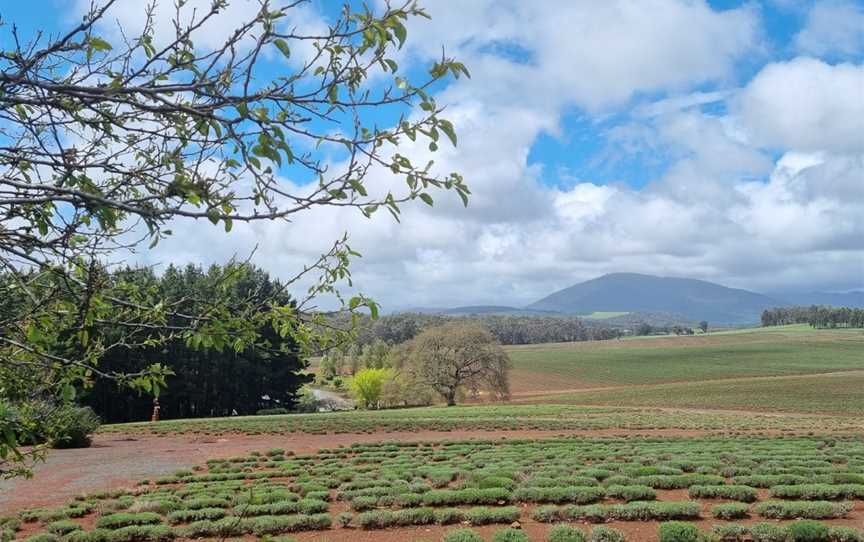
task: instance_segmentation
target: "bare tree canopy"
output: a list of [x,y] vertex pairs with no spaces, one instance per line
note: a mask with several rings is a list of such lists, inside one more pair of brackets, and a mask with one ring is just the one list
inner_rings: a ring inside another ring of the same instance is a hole
[[476,395],[485,390],[501,400],[509,396],[509,371],[511,364],[509,357],[489,331],[477,323],[464,321],[449,323],[425,330],[410,342],[409,366],[415,376],[442,396],[449,406],[455,405],[460,389]]
[[[168,32],[156,19],[157,3],[141,4],[142,29],[118,26],[118,0],[96,0],[79,24],[58,35],[21,36],[13,21],[1,21],[11,46],[0,52],[0,291],[5,304],[0,312],[0,398],[14,403],[46,396],[70,398],[94,377],[113,378],[145,392],[157,393],[169,371],[159,363],[133,375],[100,371],[99,361],[109,350],[182,337],[194,348],[237,349],[265,341],[258,332],[265,324],[304,347],[326,341],[313,302],[322,293],[338,294],[338,282],[350,281],[349,262],[354,255],[345,236],[334,240],[331,249],[283,281],[286,289],[308,274],[319,277],[293,304],[231,299],[224,295],[246,272],[242,262],[223,265],[199,314],[183,314],[184,295],[170,299],[108,271],[107,266],[129,254],[121,250],[151,247],[171,234],[170,224],[177,219],[203,219],[228,231],[239,221],[285,220],[316,207],[352,207],[367,217],[384,208],[398,218],[401,204],[417,199],[431,205],[434,190],[452,190],[466,202],[469,192],[459,173],[435,173],[433,163],[415,164],[398,149],[407,139],[436,151],[440,138],[456,144],[455,130],[427,89],[442,78],[469,74],[463,64],[443,56],[415,83],[400,71],[394,55],[407,39],[406,21],[427,15],[414,1],[355,11],[347,4],[322,31],[288,24],[303,1],[246,2],[253,9],[217,42],[207,25],[228,7],[229,0],[213,0],[202,11],[176,0]],[[16,434],[26,433],[36,421],[16,418],[0,403],[0,452],[17,451]],[[342,301],[345,312],[378,311],[375,302],[360,295]],[[341,148],[341,159],[333,164],[324,149]]]

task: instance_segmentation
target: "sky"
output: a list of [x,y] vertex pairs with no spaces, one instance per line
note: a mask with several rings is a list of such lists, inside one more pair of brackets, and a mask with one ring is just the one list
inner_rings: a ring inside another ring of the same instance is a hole
[[[245,257],[257,246],[251,261],[277,276],[288,277],[313,260],[346,230],[362,257],[352,265],[354,286],[383,304],[385,310],[487,304],[524,306],[560,288],[610,272],[636,272],[703,279],[763,292],[864,290],[864,2],[848,0],[705,1],[701,0],[427,0],[422,3],[433,18],[410,21],[408,42],[399,57],[402,71],[421,71],[445,51],[466,64],[473,76],[436,87],[436,98],[457,128],[459,145],[436,153],[437,168],[462,173],[473,194],[466,209],[455,194],[437,194],[435,207],[411,206],[398,224],[383,213],[369,220],[353,210],[314,210],[289,222],[237,225],[228,236],[221,229],[187,221],[173,226],[174,238],[128,259],[149,265],[220,263],[234,255]],[[38,27],[55,32],[74,24],[89,1],[34,0],[0,5],[2,18],[30,31]],[[320,0],[303,4],[293,22],[305,28],[321,28],[333,17],[335,2]],[[134,23],[141,2],[122,0],[121,20]],[[232,0],[232,10],[246,10],[253,0]],[[189,8],[207,1],[189,0]]]

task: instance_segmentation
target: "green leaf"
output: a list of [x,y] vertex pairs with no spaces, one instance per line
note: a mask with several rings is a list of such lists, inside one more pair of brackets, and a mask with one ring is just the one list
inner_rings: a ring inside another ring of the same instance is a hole
[[451,122],[444,119],[439,119],[438,123],[438,127],[447,135],[451,142],[454,147],[457,145],[457,137],[455,131]]
[[407,31],[404,25],[400,22],[396,22],[393,27],[394,33],[399,42],[399,49],[403,46],[407,36]]
[[62,391],[62,397],[65,402],[70,402],[75,399],[76,393],[75,387],[71,384],[68,383],[63,386]]
[[426,193],[420,193],[419,196],[422,201],[431,207],[434,206],[433,198],[428,194]]
[[112,46],[106,41],[98,37],[94,36],[89,36],[87,39],[87,43],[93,50],[98,51],[108,51],[112,49]]
[[284,39],[274,39],[274,44],[282,53],[286,58],[290,58],[290,49],[287,43]]

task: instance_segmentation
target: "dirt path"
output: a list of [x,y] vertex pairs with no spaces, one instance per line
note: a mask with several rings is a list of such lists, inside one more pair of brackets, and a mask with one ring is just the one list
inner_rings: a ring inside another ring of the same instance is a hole
[[0,511],[10,512],[37,507],[62,505],[77,494],[130,486],[144,479],[151,479],[204,463],[207,459],[230,457],[277,447],[300,453],[310,453],[325,448],[361,443],[388,441],[435,441],[460,439],[539,438],[565,435],[598,436],[631,435],[660,436],[695,436],[711,434],[707,431],[679,430],[612,430],[584,431],[435,431],[316,435],[305,434],[261,435],[228,434],[217,437],[205,437],[193,435],[152,436],[112,434],[95,435],[93,446],[87,449],[51,451],[46,462],[35,466],[33,478],[0,481]]

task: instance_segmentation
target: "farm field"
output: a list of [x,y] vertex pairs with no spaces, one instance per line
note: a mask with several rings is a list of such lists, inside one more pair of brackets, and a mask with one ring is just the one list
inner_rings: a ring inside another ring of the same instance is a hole
[[[864,519],[864,441],[861,437],[833,438],[624,438],[574,438],[362,444],[324,449],[312,454],[293,454],[277,448],[216,460],[124,489],[82,495],[61,507],[29,510],[4,521],[5,536],[36,541],[105,542],[290,535],[296,541],[328,540],[335,542],[356,540],[549,541],[555,528],[562,540],[582,540],[573,532],[624,536],[626,540],[654,540],[661,521],[684,520],[704,531],[737,532],[740,540],[747,534],[796,532],[802,517],[812,520],[808,526],[844,540],[855,540]],[[468,529],[482,538],[458,538],[453,532]],[[499,534],[516,521],[519,533]]]
[[[91,450],[55,450],[33,480],[0,482],[0,508],[10,511],[0,523],[0,539],[33,542],[167,542],[171,540],[276,538],[277,542],[419,541],[436,542],[566,542],[573,540],[655,541],[662,523],[681,520],[705,533],[716,531],[717,541],[794,540],[798,529],[821,531],[826,541],[859,540],[864,524],[864,370],[862,333],[789,328],[737,331],[690,337],[657,337],[571,345],[542,345],[510,348],[517,367],[511,377],[516,391],[512,403],[325,413],[176,420],[102,426]],[[553,378],[539,390],[520,389],[520,379],[529,373]]]
[[684,410],[672,411],[656,408],[592,407],[561,404],[521,405],[502,405],[447,407],[432,407],[390,410],[197,419],[107,425],[100,428],[100,433],[119,434],[179,434],[190,433],[208,435],[239,433],[250,435],[299,433],[314,434],[381,433],[404,431],[443,431],[476,430],[492,432],[538,430],[554,431],[653,430],[746,431],[796,432],[807,431],[856,431],[862,428],[861,422],[856,418],[834,416],[753,414],[743,417],[738,413],[720,412],[711,413]]
[[635,386],[603,391],[589,391],[531,397],[525,400],[538,400],[560,403],[649,407],[664,407],[753,411],[830,413],[864,417],[864,372],[850,372],[827,375],[811,375],[697,382],[648,386]]
[[606,341],[518,346],[508,348],[514,367],[511,380],[514,394],[609,386],[635,385],[701,381],[715,379],[797,375],[864,370],[864,334],[859,330],[815,330],[802,326],[784,326],[775,328],[730,331],[693,336],[669,337],[663,336]]

